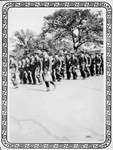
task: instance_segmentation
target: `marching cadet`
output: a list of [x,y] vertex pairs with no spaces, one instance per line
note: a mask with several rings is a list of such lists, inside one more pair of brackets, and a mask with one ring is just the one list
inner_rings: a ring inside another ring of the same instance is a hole
[[55,71],[55,58],[52,54],[51,61],[51,66],[52,72],[51,73],[52,79],[55,83],[56,80]]
[[96,75],[99,75],[100,73],[100,68],[101,62],[101,58],[97,52],[95,57],[96,69]]
[[13,84],[14,87],[17,88],[18,88],[18,85],[16,77],[16,70],[17,66],[16,61],[15,61],[13,56],[10,58],[9,67],[11,70],[11,80]]
[[70,79],[71,75],[70,71],[71,63],[71,59],[69,54],[66,54],[65,59],[66,69],[67,79]]
[[31,58],[31,72],[32,80],[32,84],[36,84],[35,71],[36,67],[36,63],[34,55],[32,53]]
[[60,75],[63,77],[61,78],[65,78],[65,57],[64,56],[60,54],[59,57],[61,64]]
[[44,51],[43,56],[42,68],[43,70],[43,79],[44,79],[47,90],[48,91],[50,91],[50,87],[49,82],[54,86],[54,89],[56,87],[55,83],[52,81],[51,70],[51,62],[49,57],[46,51],[45,53]]
[[23,82],[23,71],[22,64],[22,60],[19,60],[18,63],[18,68],[19,74],[20,84],[24,83]]
[[35,74],[36,78],[37,78],[40,85],[42,84],[41,77],[41,75],[42,71],[41,73],[42,69],[42,63],[38,53],[35,53],[35,60],[36,64],[35,62],[36,67]]
[[87,60],[86,56],[85,56],[83,51],[81,51],[81,54],[79,58],[79,62],[81,75],[83,78],[84,79],[85,79],[87,75],[86,72],[86,66]]
[[104,62],[103,53],[101,53],[101,66],[100,64],[101,71],[102,76],[104,73]]
[[23,57],[22,62],[22,72],[23,84],[26,84],[27,82],[27,77],[26,66],[26,62],[25,57]]
[[73,77],[73,79],[76,79],[78,75],[77,75],[76,71],[78,63],[78,60],[75,53],[74,55],[74,52],[71,52],[71,70]]
[[32,83],[31,74],[31,61],[29,57],[27,55],[26,60],[26,68],[27,76],[28,84],[31,84]]
[[95,74],[95,58],[94,54],[91,54],[91,61],[90,70],[91,76],[94,76]]
[[55,57],[55,69],[56,79],[59,83],[60,82],[62,78],[60,73],[61,69],[61,62],[58,56],[58,54],[56,54]]
[[87,58],[86,67],[87,77],[89,77],[91,73],[90,72],[91,61],[91,57],[90,56],[87,52],[86,54],[86,60]]

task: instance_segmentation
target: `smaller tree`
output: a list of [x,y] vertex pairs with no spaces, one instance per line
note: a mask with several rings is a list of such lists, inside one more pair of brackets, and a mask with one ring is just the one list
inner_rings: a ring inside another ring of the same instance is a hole
[[14,33],[10,39],[10,41],[14,48],[14,50],[16,53],[20,53],[18,52],[22,53],[23,52],[20,51],[25,51],[23,53],[25,53],[26,54],[33,51],[34,49],[34,40],[36,35],[35,34],[35,33],[29,30],[24,31],[23,28],[22,30],[14,32]]

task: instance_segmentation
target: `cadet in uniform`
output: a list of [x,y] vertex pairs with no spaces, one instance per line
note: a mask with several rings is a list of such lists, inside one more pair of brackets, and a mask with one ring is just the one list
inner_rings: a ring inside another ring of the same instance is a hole
[[85,55],[84,56],[84,52],[81,52],[81,54],[79,58],[79,62],[81,75],[83,78],[84,79],[85,79],[87,75],[86,72],[86,67],[87,59]]
[[90,70],[91,76],[94,76],[95,74],[95,58],[94,54],[91,54],[91,61]]
[[69,54],[66,54],[65,59],[66,69],[67,79],[70,79],[71,75],[70,71],[71,63],[71,59]]
[[103,76],[104,72],[104,62],[103,53],[101,53],[101,66],[100,64],[101,69],[101,73]]
[[65,78],[65,57],[64,56],[60,54],[59,57],[61,64],[60,75],[61,73],[62,78]]
[[18,63],[18,68],[19,74],[20,84],[23,83],[23,71],[22,64],[22,60],[19,60]]
[[75,52],[71,52],[71,70],[73,77],[73,79],[76,79],[78,75],[77,75],[76,71],[78,63],[78,60],[74,53]]
[[91,58],[89,54],[87,53],[86,52],[86,57],[87,61],[86,66],[87,77],[89,77],[91,75],[90,70],[91,62]]
[[9,67],[11,70],[11,80],[13,84],[14,87],[17,88],[18,88],[18,86],[16,76],[16,70],[17,66],[16,62],[13,57],[13,56],[10,58]]
[[61,62],[58,56],[58,54],[56,54],[55,57],[55,69],[56,79],[59,83],[60,82],[62,78],[60,73],[61,69]]
[[51,63],[52,67],[51,65],[52,73],[51,71],[52,79],[55,83],[56,79],[55,72],[55,58],[56,57],[52,56],[51,61],[52,65]]
[[55,83],[52,81],[51,70],[51,62],[49,57],[46,51],[45,53],[44,51],[43,56],[42,68],[43,70],[43,78],[45,82],[46,88],[47,86],[47,91],[50,91],[50,87],[49,82],[54,86],[54,89],[56,87]]
[[35,62],[36,66],[35,75],[38,80],[39,84],[42,84],[41,78],[42,64],[41,60],[38,53],[36,53],[35,56],[35,60],[36,64]]
[[22,62],[22,69],[23,73],[22,71],[23,84],[26,84],[27,82],[27,75],[26,66],[26,62],[25,57],[23,57]]
[[26,70],[27,76],[28,84],[31,84],[32,83],[31,74],[31,61],[29,57],[27,55],[26,60]]
[[32,80],[32,84],[36,84],[35,71],[36,67],[36,63],[34,55],[32,53],[31,58],[31,72]]
[[101,58],[97,52],[95,57],[96,69],[96,75],[99,75],[100,73],[100,68],[101,62]]

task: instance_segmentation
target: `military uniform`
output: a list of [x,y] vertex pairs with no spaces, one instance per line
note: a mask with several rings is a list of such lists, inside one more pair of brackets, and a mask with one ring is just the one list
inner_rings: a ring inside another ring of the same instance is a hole
[[91,61],[90,70],[91,76],[94,76],[95,74],[95,58],[93,57],[91,57]]
[[71,75],[70,70],[71,64],[71,60],[69,56],[67,54],[65,58],[66,69],[67,79],[70,79]]
[[100,73],[100,69],[101,61],[101,57],[97,54],[95,58],[96,70],[96,75],[99,75]]
[[22,60],[19,60],[18,63],[18,69],[19,73],[20,83],[23,83],[23,71],[22,64]]
[[79,62],[81,75],[83,78],[84,79],[85,79],[87,75],[86,74],[86,66],[87,60],[84,54],[82,54],[79,58]]
[[35,74],[36,64],[35,57],[33,56],[31,56],[31,72],[32,80],[32,84],[36,84],[36,79]]
[[16,70],[17,66],[15,60],[13,59],[14,60],[10,60],[9,65],[10,70],[11,68],[11,80],[15,88],[19,87],[18,86],[16,76]]
[[61,81],[62,78],[60,73],[61,69],[61,62],[59,58],[55,58],[55,69],[56,79],[57,81]]
[[62,55],[62,57],[60,57],[61,61],[61,68],[60,73],[63,78],[65,78],[65,59]]
[[33,83],[32,82],[31,73],[31,62],[30,58],[27,57],[26,60],[26,66],[27,78],[29,84]]
[[56,80],[55,71],[55,60],[56,59],[52,58],[52,65],[51,70],[52,68],[51,76],[52,74],[52,79],[55,83]]
[[86,54],[86,60],[87,58],[86,67],[87,77],[89,77],[91,73],[90,72],[91,59],[90,55],[88,54]]
[[40,58],[37,54],[35,57],[35,63],[36,61],[35,65],[36,63],[36,68],[35,73],[36,77],[38,80],[39,84],[43,83],[41,81],[41,75],[42,63]]
[[73,56],[71,58],[71,70],[73,77],[73,79],[76,79],[77,77],[76,68],[77,70],[78,61],[77,57]]
[[45,53],[44,54],[44,55],[42,63],[43,74],[43,78],[45,82],[46,88],[47,86],[47,91],[50,91],[50,87],[49,82],[55,87],[56,87],[53,81],[52,82],[51,70],[52,72],[51,68],[52,64],[50,59],[48,55]]
[[26,84],[27,82],[27,76],[26,65],[26,61],[24,57],[22,60],[22,72],[23,84]]
[[101,63],[100,68],[101,66],[101,72],[103,76],[104,73],[104,62],[103,53],[101,56]]

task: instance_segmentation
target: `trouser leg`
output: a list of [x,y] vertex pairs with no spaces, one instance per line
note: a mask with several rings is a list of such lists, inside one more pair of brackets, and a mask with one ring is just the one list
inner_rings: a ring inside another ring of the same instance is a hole
[[40,84],[41,82],[41,73],[39,68],[36,68],[35,73],[37,79]]
[[67,79],[70,79],[71,76],[69,71],[67,71]]
[[97,64],[96,66],[96,75],[100,74],[99,73],[99,68]]
[[30,85],[32,81],[31,79],[30,72],[30,71],[29,69],[27,73],[28,77],[28,81]]
[[27,83],[26,72],[24,70],[23,75],[23,83],[26,84]]
[[50,81],[51,84],[55,86],[55,83],[52,81]]
[[14,86],[17,86],[16,74],[14,73],[12,73],[11,76],[11,80]]
[[52,77],[52,79],[55,83],[55,76],[53,71],[51,75]]
[[47,88],[51,87],[49,86],[49,82],[47,81],[45,81],[45,84]]
[[76,79],[77,78],[77,74],[76,71],[72,73],[73,75],[73,79]]
[[22,70],[19,70],[19,75],[20,83],[24,82],[23,81],[22,74]]
[[33,69],[32,72],[32,76],[33,84],[36,84],[35,71],[35,69]]
[[57,81],[60,81],[61,80],[61,76],[59,71],[57,69],[56,71],[56,77]]
[[45,86],[46,84],[47,91],[51,91],[50,90],[49,82],[47,81],[45,81]]
[[90,75],[89,67],[86,68],[87,77],[91,76]]
[[68,66],[66,69],[67,79],[70,79],[71,75],[70,72],[70,68]]
[[65,78],[64,72],[64,68],[63,70],[62,68],[60,73],[63,78]]
[[102,76],[104,73],[104,67],[103,63],[101,67],[102,69]]

